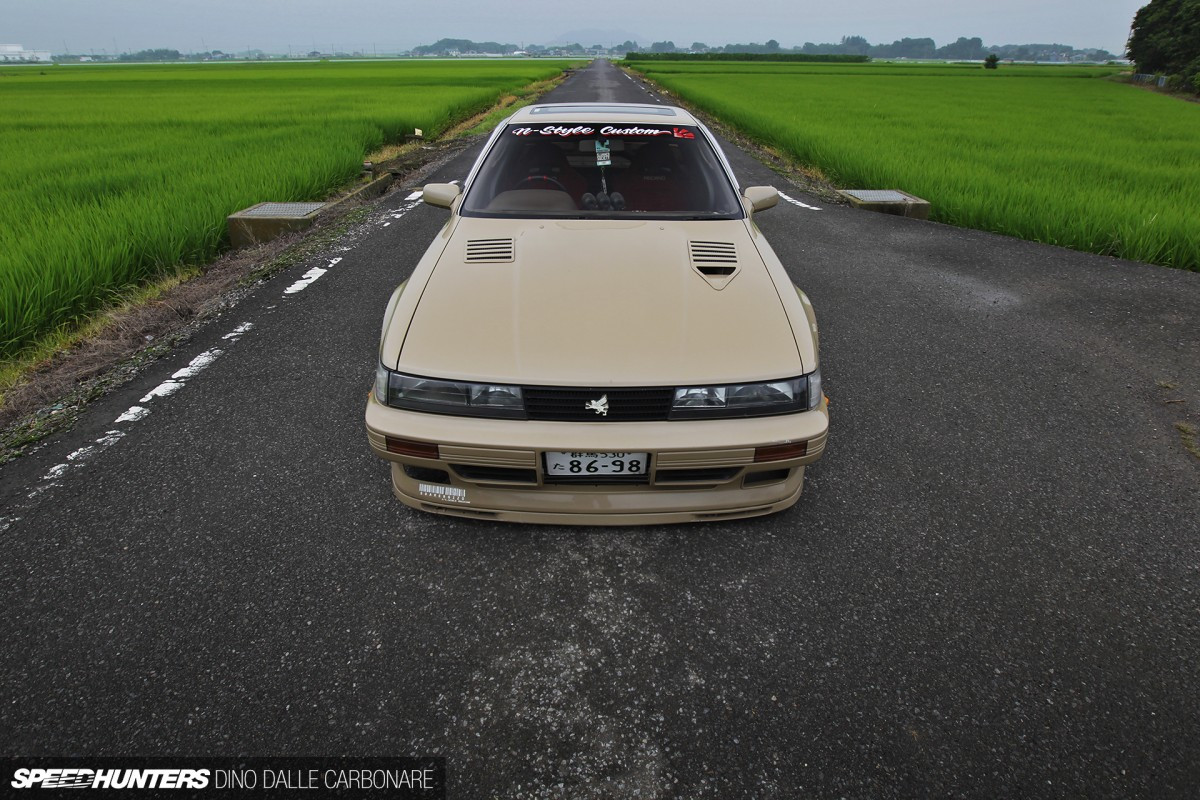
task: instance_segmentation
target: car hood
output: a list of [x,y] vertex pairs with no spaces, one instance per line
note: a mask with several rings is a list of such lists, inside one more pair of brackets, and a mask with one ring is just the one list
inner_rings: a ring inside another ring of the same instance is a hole
[[[805,372],[784,306],[743,221],[508,220],[461,218],[421,294],[399,354],[397,369],[422,376],[531,385],[678,385],[775,379]],[[718,243],[737,260],[733,276],[703,275],[693,262],[693,242]]]

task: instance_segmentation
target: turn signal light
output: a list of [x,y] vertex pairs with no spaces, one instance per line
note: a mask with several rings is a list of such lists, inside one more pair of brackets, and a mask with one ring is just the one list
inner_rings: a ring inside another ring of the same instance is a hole
[[387,436],[386,441],[386,448],[388,452],[422,458],[431,459],[438,459],[440,455],[438,444],[397,438]]
[[760,447],[755,448],[755,459],[755,463],[776,461],[806,456],[807,450],[807,441],[790,443]]

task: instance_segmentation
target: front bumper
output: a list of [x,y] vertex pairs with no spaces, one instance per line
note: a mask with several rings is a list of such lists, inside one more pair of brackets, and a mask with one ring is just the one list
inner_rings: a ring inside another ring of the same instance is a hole
[[[799,500],[805,467],[821,458],[828,434],[828,409],[824,399],[817,410],[806,413],[744,419],[613,423],[546,422],[488,419],[414,412],[382,406],[371,394],[365,411],[368,439],[373,453],[391,462],[394,494],[408,506],[431,512],[508,521],[562,524],[621,525],[687,522],[757,516],[785,509]],[[583,483],[546,481],[544,451],[649,452],[650,470],[644,480]],[[755,447],[807,441],[807,451],[802,457],[755,463]],[[439,458],[422,458],[388,451],[386,437],[438,444]]]

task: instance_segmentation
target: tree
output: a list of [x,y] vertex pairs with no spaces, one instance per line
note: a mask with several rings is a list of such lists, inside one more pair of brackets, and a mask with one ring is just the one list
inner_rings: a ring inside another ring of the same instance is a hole
[[846,54],[863,55],[869,54],[870,44],[865,37],[854,35],[842,37],[841,44],[841,52]]
[[984,61],[984,68],[994,70],[998,68],[999,58],[995,53],[990,53]]
[[701,53],[703,52],[707,52],[709,49],[708,45],[702,42],[693,42],[690,49],[693,52]]
[[1136,13],[1127,45],[1128,57],[1136,63],[1139,71],[1145,73],[1162,73],[1181,76],[1181,82],[1200,88],[1196,81],[1200,78],[1200,0],[1153,0]]
[[871,47],[870,56],[881,58],[908,58],[929,59],[933,58],[936,50],[936,44],[932,38],[921,38],[915,39],[906,37],[889,45],[876,45]]
[[936,51],[937,57],[946,59],[963,60],[983,60],[983,47],[982,40],[978,37],[968,38],[960,37],[955,43],[945,45]]
[[136,53],[124,53],[120,55],[118,60],[124,62],[154,62],[177,61],[182,57],[179,51],[172,49],[159,48],[159,49],[142,50]]

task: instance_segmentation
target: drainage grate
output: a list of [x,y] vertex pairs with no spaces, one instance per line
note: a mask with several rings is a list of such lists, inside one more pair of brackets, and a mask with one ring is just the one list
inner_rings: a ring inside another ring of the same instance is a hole
[[860,201],[873,203],[880,202],[909,202],[912,198],[900,192],[893,190],[841,190],[844,194],[852,196]]
[[326,203],[301,203],[267,202],[246,210],[238,212],[238,216],[249,217],[297,218],[306,217],[325,207]]

